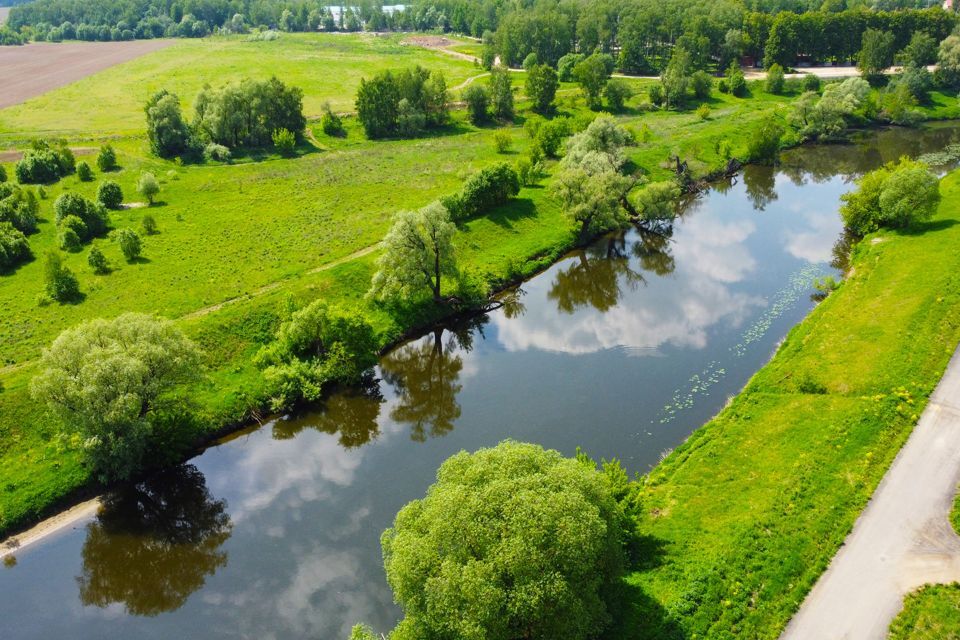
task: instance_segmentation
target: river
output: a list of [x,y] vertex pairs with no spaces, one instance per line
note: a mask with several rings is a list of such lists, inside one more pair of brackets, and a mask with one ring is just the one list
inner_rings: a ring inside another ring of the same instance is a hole
[[573,253],[521,286],[504,307],[479,320],[406,343],[383,358],[369,387],[336,395],[312,413],[282,418],[232,436],[186,464],[108,497],[102,513],[23,550],[0,571],[0,638],[346,638],[353,623],[363,621],[387,632],[399,616],[382,570],[379,537],[405,502],[423,495],[442,460],[461,449],[474,450],[508,438],[535,442],[571,455],[579,446],[596,459],[618,457],[630,473],[643,473],[719,410],[771,356],[779,342],[814,306],[812,281],[818,276],[836,275],[831,250],[840,235],[839,199],[858,175],[896,157],[938,150],[960,139],[960,129],[953,122],[915,130],[896,129],[862,134],[854,145],[802,148],[786,153],[780,168],[752,167],[692,201],[667,235],[630,232]]

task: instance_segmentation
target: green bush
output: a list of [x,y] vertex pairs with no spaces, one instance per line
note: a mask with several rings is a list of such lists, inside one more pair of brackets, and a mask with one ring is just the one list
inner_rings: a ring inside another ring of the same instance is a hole
[[225,146],[211,142],[206,145],[203,150],[203,156],[208,161],[229,162],[232,154],[229,148]]
[[76,170],[77,176],[79,180],[84,182],[88,182],[93,180],[93,173],[89,165],[86,161],[81,161],[77,163]]
[[535,146],[541,150],[546,157],[554,158],[558,156],[561,149],[562,143],[564,138],[570,135],[570,125],[568,119],[564,118],[557,118],[542,123],[537,130],[534,140]]
[[24,154],[23,158],[15,164],[15,173],[20,184],[49,184],[72,172],[75,167],[74,156],[68,147],[62,142],[55,146],[51,146],[46,140],[36,140]]
[[748,159],[753,162],[771,164],[775,162],[779,154],[780,144],[784,129],[773,116],[768,116],[752,131],[748,139],[747,150]]
[[68,228],[62,228],[58,235],[58,239],[59,249],[70,252],[77,252],[81,250],[82,246],[82,241],[79,235],[72,228],[66,227]]
[[863,176],[857,183],[858,190],[842,195],[843,204],[840,213],[846,227],[853,233],[861,236],[882,228],[904,228],[929,219],[934,215],[941,198],[938,178],[927,166],[917,161],[903,158],[898,162],[888,164]]
[[509,152],[512,146],[513,142],[512,136],[507,131],[499,130],[494,133],[493,140],[497,153],[502,154]]
[[574,53],[569,53],[559,58],[557,65],[558,80],[562,82],[569,82],[573,81],[573,68],[586,57],[584,54]]
[[79,282],[71,270],[62,264],[62,260],[59,254],[51,251],[47,256],[44,274],[45,290],[49,298],[60,303],[64,303],[76,301],[80,295]]
[[709,98],[713,84],[713,79],[711,75],[706,72],[701,70],[692,74],[690,83],[693,93],[696,98],[701,100]]
[[138,179],[136,187],[138,193],[147,198],[148,204],[152,205],[156,196],[160,191],[159,183],[153,174],[149,172],[142,172]]
[[98,202],[108,209],[120,209],[123,201],[123,194],[120,185],[113,181],[107,180],[100,183],[98,187],[96,196]]
[[296,143],[296,137],[293,132],[283,128],[274,131],[272,135],[273,144],[278,153],[284,157],[292,157],[295,155]]
[[94,246],[90,250],[87,261],[89,266],[93,269],[94,273],[98,275],[103,275],[109,273],[110,269],[109,264],[105,256],[98,247]]
[[785,77],[784,68],[780,64],[775,63],[768,69],[765,84],[766,92],[774,94],[780,94],[784,91]]
[[526,94],[533,103],[533,110],[541,114],[549,113],[553,108],[553,102],[558,86],[557,73],[547,65],[534,65],[526,74],[525,89]]
[[436,127],[444,125],[448,118],[447,92],[444,76],[438,72],[430,72],[419,66],[397,72],[383,71],[369,80],[361,79],[356,100],[357,117],[363,126],[367,137],[372,139],[393,136],[416,136],[424,127]]
[[802,82],[802,89],[805,91],[819,92],[822,84],[820,78],[814,74],[808,73],[804,75]]
[[100,147],[96,161],[97,165],[101,172],[107,172],[115,170],[118,167],[117,162],[116,153],[111,145],[107,144]]
[[6,169],[3,165],[0,165],[0,183],[5,183],[8,179],[8,175]]
[[77,194],[68,192],[60,195],[54,203],[55,220],[58,225],[71,215],[80,219],[86,227],[86,233],[82,239],[103,235],[108,227],[108,217],[105,207],[101,204],[93,202]]
[[321,120],[321,127],[324,133],[329,136],[341,137],[345,135],[345,130],[341,118],[335,113],[332,110],[328,102],[323,105]]
[[731,94],[738,97],[742,97],[746,95],[747,91],[746,79],[739,65],[734,62],[732,62],[726,73],[726,79],[727,85]]
[[462,97],[466,105],[470,120],[475,125],[480,125],[488,119],[489,96],[488,91],[482,86],[475,83],[467,87],[463,92]]
[[665,93],[663,85],[660,83],[654,83],[648,89],[648,95],[651,103],[658,106],[663,106],[665,99]]
[[519,192],[520,184],[518,175],[508,163],[503,162],[481,169],[467,180],[458,194],[440,200],[447,209],[453,220],[461,220],[485,213],[493,208],[505,203]]
[[623,110],[627,101],[633,96],[633,90],[627,82],[619,78],[610,78],[604,87],[603,94],[611,111],[618,112]]
[[141,227],[145,235],[154,235],[158,233],[158,227],[155,219],[151,214],[147,214],[143,216],[141,223]]
[[25,234],[33,233],[37,228],[37,218],[39,211],[39,203],[32,191],[11,183],[0,183],[0,222],[8,222]]
[[142,254],[142,241],[138,233],[128,228],[118,229],[114,234],[114,240],[119,244],[121,251],[128,262],[134,262]]
[[5,221],[0,221],[0,271],[9,269],[16,265],[25,261],[29,258],[31,254],[27,240],[24,234],[10,223]]

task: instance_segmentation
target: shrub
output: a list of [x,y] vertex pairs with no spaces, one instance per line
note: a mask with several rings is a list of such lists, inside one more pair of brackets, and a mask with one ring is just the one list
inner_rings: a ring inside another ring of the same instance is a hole
[[726,73],[726,80],[731,94],[738,97],[742,97],[746,95],[747,91],[746,79],[739,65],[734,62],[732,62]]
[[147,214],[143,216],[141,223],[141,227],[145,235],[155,235],[158,231],[158,227],[155,219],[151,214]]
[[567,119],[563,118],[557,118],[542,123],[537,130],[534,140],[534,144],[548,157],[557,157],[559,153],[563,139],[570,134],[570,129]]
[[79,298],[80,293],[78,280],[71,270],[62,264],[62,260],[59,254],[51,251],[47,256],[45,267],[45,289],[48,296],[53,300],[61,303],[72,302]]
[[296,137],[292,132],[284,128],[273,131],[272,140],[275,148],[282,157],[292,157],[295,155]]
[[[510,637],[584,639],[596,636],[611,620],[607,605],[619,582],[625,562],[624,545],[630,530],[629,519],[614,496],[612,473],[602,474],[589,462],[563,458],[557,451],[546,451],[536,445],[508,441],[472,454],[460,452],[443,463],[437,473],[437,480],[422,499],[411,502],[398,513],[393,525],[381,538],[386,575],[405,616],[390,637],[401,638],[446,637]],[[510,629],[523,629],[511,636]]]
[[88,264],[93,270],[96,275],[103,275],[109,273],[110,269],[109,264],[105,256],[98,247],[94,246],[91,249],[88,255]]
[[9,183],[0,183],[0,222],[8,222],[24,234],[34,233],[37,227],[37,216],[39,212],[39,203],[31,190]]
[[0,165],[0,183],[5,183],[8,179],[8,175],[6,169],[3,165]]
[[6,270],[28,259],[31,255],[28,243],[24,234],[10,223],[5,221],[0,221],[0,270]]
[[75,161],[71,150],[62,142],[54,147],[44,140],[36,140],[24,154],[23,158],[15,164],[15,173],[20,184],[47,184],[55,182],[63,176],[72,172],[75,167]]
[[479,125],[486,121],[488,117],[489,95],[487,90],[483,87],[474,83],[467,87],[463,92],[462,96],[466,104],[470,120],[474,125]]
[[768,116],[752,131],[748,139],[747,152],[749,159],[754,162],[771,164],[775,162],[779,154],[780,144],[784,129],[774,117]]
[[511,149],[513,142],[511,135],[507,131],[499,130],[494,133],[493,139],[496,152],[502,154],[507,153]]
[[58,235],[58,243],[60,249],[70,252],[78,252],[82,247],[82,242],[79,235],[71,228],[63,228]]
[[527,158],[521,158],[517,163],[516,171],[518,176],[518,181],[521,186],[531,186],[537,183],[542,174],[542,164],[538,161],[535,162]]
[[702,120],[706,120],[709,118],[711,111],[709,105],[705,104],[701,104],[696,111],[696,115]]
[[161,90],[152,96],[145,106],[148,136],[152,152],[161,158],[173,158],[192,154],[197,146],[196,139],[192,130],[182,116],[179,98],[175,95],[165,90]]
[[361,79],[356,100],[357,114],[368,138],[379,138],[398,135],[404,136],[415,135],[425,127],[436,127],[446,123],[448,116],[447,94],[445,79],[439,72],[430,73],[419,65],[399,72],[383,71],[370,80]]
[[903,228],[933,217],[941,198],[938,178],[921,162],[903,158],[898,162],[888,164],[863,176],[857,183],[858,190],[842,195],[843,204],[840,212],[846,227],[852,232],[861,236],[881,228]]
[[557,73],[546,64],[534,66],[528,70],[525,85],[526,95],[533,101],[533,110],[544,115],[553,109],[553,102],[558,86]]
[[601,105],[600,98],[610,76],[610,72],[605,61],[604,55],[595,53],[578,62],[573,70],[573,76],[583,91],[589,109],[598,110]]
[[728,79],[724,78],[719,80],[718,85],[718,90],[722,93],[727,94],[731,91],[727,80]]
[[97,201],[104,205],[108,209],[120,209],[123,201],[123,194],[120,185],[113,181],[108,180],[100,183],[97,190]]
[[114,170],[118,167],[117,162],[116,154],[112,146],[108,144],[101,147],[97,156],[96,163],[101,172],[106,172]]
[[489,89],[492,115],[500,120],[512,120],[514,113],[514,109],[513,90],[509,70],[502,66],[496,66],[491,71]]
[[76,169],[77,176],[79,180],[84,182],[88,182],[93,180],[93,174],[88,162],[82,161],[77,164]]
[[495,207],[505,203],[519,192],[520,186],[518,175],[508,163],[502,162],[482,169],[474,174],[467,180],[458,194],[442,199],[442,203],[447,209],[453,220],[461,220],[485,213]]
[[663,85],[660,83],[655,83],[650,86],[648,90],[648,95],[651,103],[658,106],[663,106],[665,99],[665,94]]
[[607,81],[603,92],[604,96],[611,111],[618,112],[623,110],[626,102],[633,96],[633,90],[627,82],[618,78],[613,78]]
[[114,239],[119,245],[122,252],[127,262],[132,262],[139,258],[142,252],[142,241],[139,235],[131,229],[127,228],[123,228],[115,232]]
[[85,226],[86,232],[83,236],[83,240],[106,233],[108,225],[108,217],[105,207],[101,204],[95,203],[79,195],[67,192],[60,195],[54,203],[55,221],[59,225],[70,216],[74,216],[80,219]]
[[229,162],[231,158],[231,152],[229,148],[223,145],[211,142],[204,147],[203,154],[205,159],[209,161],[211,160],[221,162]]
[[538,65],[539,62],[537,54],[534,52],[530,52],[524,59],[522,63],[522,67],[524,70],[529,72],[534,66]]
[[346,133],[341,118],[333,112],[328,101],[323,106],[321,120],[321,127],[324,133],[329,136],[342,137]]
[[779,94],[784,91],[785,75],[783,67],[779,63],[775,63],[768,69],[765,84],[766,92],[774,94]]
[[558,80],[562,82],[571,82],[573,79],[573,68],[586,57],[584,54],[572,53],[567,53],[559,59],[557,64]]
[[142,172],[138,179],[136,187],[137,191],[147,199],[148,203],[152,205],[156,196],[160,190],[159,184],[155,176],[149,172]]
[[691,77],[691,81],[690,82],[693,93],[696,98],[701,100],[709,98],[713,84],[713,78],[706,72],[701,70],[694,73]]
[[804,75],[802,82],[802,89],[805,91],[819,92],[822,84],[820,78],[814,74],[808,73]]

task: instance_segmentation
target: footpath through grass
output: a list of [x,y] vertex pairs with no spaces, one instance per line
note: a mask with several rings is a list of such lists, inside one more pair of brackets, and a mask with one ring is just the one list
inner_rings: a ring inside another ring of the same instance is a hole
[[918,418],[960,338],[960,172],[942,180],[943,201],[935,219],[911,233],[882,232],[865,239],[856,249],[849,278],[789,334],[774,358],[720,414],[645,477],[643,533],[647,536],[647,564],[628,578],[635,591],[632,610],[612,638],[775,639],[836,552]]

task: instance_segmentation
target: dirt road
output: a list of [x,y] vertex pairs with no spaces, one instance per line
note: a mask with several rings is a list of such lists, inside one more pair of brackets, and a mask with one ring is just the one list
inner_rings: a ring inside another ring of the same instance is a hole
[[808,596],[780,640],[881,640],[886,638],[889,624],[902,607],[904,596],[924,584],[960,581],[960,539],[951,527],[948,518],[960,476],[960,352],[959,348],[912,434],[896,458],[841,549]]
[[104,42],[32,43],[21,46],[0,47],[0,84],[4,89],[0,94],[0,108],[12,106],[110,67],[171,45],[175,41],[166,39],[118,42]]

